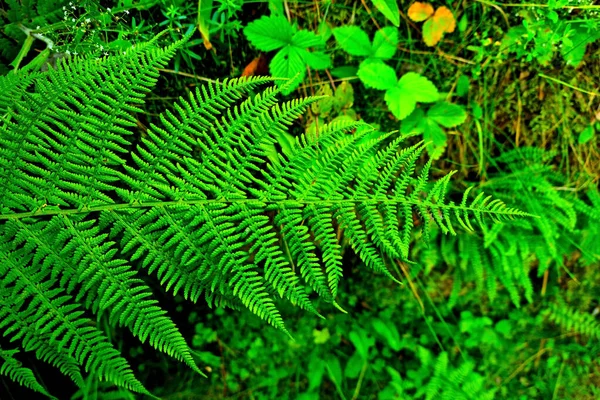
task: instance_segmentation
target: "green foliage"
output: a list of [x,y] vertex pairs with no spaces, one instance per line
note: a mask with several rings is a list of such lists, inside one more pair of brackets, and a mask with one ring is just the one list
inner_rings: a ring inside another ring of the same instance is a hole
[[439,237],[440,243],[434,248],[416,247],[421,261],[428,271],[441,261],[454,268],[454,286],[448,305],[454,307],[465,284],[474,282],[479,293],[485,293],[492,302],[498,298],[498,281],[505,287],[515,305],[521,304],[521,290],[529,302],[533,302],[533,285],[530,272],[532,268],[537,269],[537,276],[542,276],[551,266],[555,266],[554,273],[559,273],[565,268],[564,263],[574,251],[580,251],[584,255],[584,261],[588,264],[600,261],[600,252],[596,243],[592,244],[591,238],[597,230],[600,214],[597,191],[589,191],[591,205],[581,201],[566,191],[559,191],[555,189],[566,184],[565,177],[555,171],[550,163],[555,154],[534,148],[525,148],[507,152],[493,160],[498,170],[482,187],[504,201],[514,204],[538,218],[497,224],[479,234],[475,233],[466,233],[451,237]]
[[566,331],[571,331],[584,336],[593,340],[600,340],[600,322],[591,314],[582,312],[561,302],[551,304],[549,308],[545,310],[544,314],[546,315],[549,321],[558,325]]
[[422,134],[424,139],[428,143],[427,149],[431,158],[436,159],[440,157],[445,149],[447,144],[447,136],[443,128],[453,128],[465,122],[467,115],[463,107],[446,101],[442,101],[429,108],[425,114],[422,108],[415,108],[408,117],[403,120],[401,124],[401,132],[407,134]]
[[244,33],[250,42],[261,51],[269,51],[278,50],[269,65],[272,77],[291,79],[291,82],[279,81],[281,86],[284,87],[283,94],[289,94],[298,87],[306,75],[306,65],[319,71],[330,67],[330,57],[320,50],[310,51],[309,48],[323,49],[325,43],[321,37],[308,30],[300,30],[288,22],[283,16],[275,15],[262,17],[250,23],[244,29]]
[[522,20],[522,25],[511,27],[503,40],[501,50],[515,53],[517,58],[524,58],[529,62],[535,59],[539,64],[548,65],[554,58],[559,52],[566,65],[577,67],[582,61],[589,45],[600,39],[600,35],[597,30],[596,21],[599,12],[591,7],[586,18],[570,19],[565,10],[571,5],[580,7],[591,6],[593,2],[588,0],[576,2],[572,0],[557,0],[549,2],[548,8],[540,8],[524,9],[518,13]]
[[[137,122],[133,116],[157,80],[156,69],[165,65],[183,42],[161,49],[152,42],[101,60],[75,58],[45,72],[24,69],[0,78],[0,85],[13,88],[0,129],[0,177],[3,183],[0,193],[0,255],[4,261],[0,267],[1,329],[39,358],[49,360],[81,387],[80,368],[112,383],[140,393],[148,393],[124,359],[86,313],[105,316],[111,326],[124,326],[142,341],[200,371],[184,338],[164,310],[159,307],[148,284],[138,277],[142,269],[155,274],[165,289],[195,302],[204,294],[208,303],[246,307],[272,325],[286,331],[274,294],[318,315],[300,279],[326,301],[335,305],[342,272],[342,250],[348,243],[368,268],[396,280],[395,261],[408,259],[415,212],[420,215],[426,237],[432,224],[455,235],[455,225],[471,230],[473,222],[484,228],[484,216],[497,222],[527,215],[481,194],[470,201],[467,190],[459,205],[445,198],[450,175],[444,176],[427,189],[430,164],[416,174],[415,165],[424,148],[422,143],[401,147],[407,138],[378,133],[364,123],[346,122],[324,126],[317,137],[297,137],[290,153],[271,163],[265,151],[317,97],[278,103],[276,96],[290,87],[270,88],[245,100],[243,95],[269,80],[264,78],[234,80],[201,88],[160,116],[160,125],[152,125],[141,139],[131,133]],[[35,82],[32,92],[19,82]]]
[[[427,150],[431,158],[436,159],[441,156],[447,144],[447,137],[443,128],[453,128],[463,123],[466,119],[466,113],[461,106],[445,102],[440,102],[440,95],[435,85],[428,79],[416,72],[408,72],[398,79],[393,68],[383,62],[391,59],[395,54],[399,41],[397,28],[387,27],[377,30],[371,43],[366,32],[359,27],[349,25],[333,29],[333,34],[341,48],[352,56],[367,57],[360,62],[357,72],[357,76],[366,87],[385,91],[384,99],[391,113],[398,119],[402,121],[401,131],[406,134],[422,134],[427,146]],[[417,103],[433,103],[438,102],[425,113],[422,108],[417,108]]]
[[389,21],[393,23],[394,26],[398,27],[400,21],[399,14],[400,16],[398,5],[396,0],[373,0],[372,2],[376,7]]
[[19,353],[19,349],[5,350],[0,348],[0,359],[2,362],[0,365],[0,375],[8,376],[10,379],[32,390],[42,394],[51,399],[56,399],[50,395],[42,385],[38,382],[31,369],[22,367],[22,363],[13,357],[15,354]]

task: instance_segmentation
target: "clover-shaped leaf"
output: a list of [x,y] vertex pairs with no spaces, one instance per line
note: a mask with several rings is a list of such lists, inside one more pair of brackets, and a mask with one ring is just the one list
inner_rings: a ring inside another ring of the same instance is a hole
[[425,21],[422,31],[424,41],[427,46],[432,47],[436,45],[442,38],[444,33],[453,33],[456,27],[456,21],[454,16],[450,10],[447,7],[443,6],[434,11],[433,7],[430,3],[414,2],[409,8],[407,13],[409,18],[416,22],[420,22]]
[[331,64],[329,56],[321,51],[311,51],[307,48],[322,47],[326,46],[323,38],[310,31],[304,30],[298,30],[293,26],[281,15],[262,16],[245,27],[244,33],[250,42],[256,47],[264,52],[280,49],[273,58],[270,65],[270,72],[275,77],[295,79],[283,92],[288,95],[299,86],[306,74],[306,65],[319,70],[329,68]]

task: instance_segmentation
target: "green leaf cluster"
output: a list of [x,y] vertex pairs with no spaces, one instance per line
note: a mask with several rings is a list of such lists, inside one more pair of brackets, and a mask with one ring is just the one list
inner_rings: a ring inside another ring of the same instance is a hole
[[281,14],[262,17],[248,24],[244,29],[244,33],[253,46],[262,51],[268,52],[277,50],[269,65],[270,71],[273,77],[290,79],[291,83],[280,82],[285,88],[283,93],[288,94],[297,88],[304,79],[307,66],[317,70],[329,68],[331,64],[329,56],[323,50],[309,50],[310,48],[321,49],[325,46],[324,40],[313,32],[306,30],[300,30],[295,26],[291,24]]

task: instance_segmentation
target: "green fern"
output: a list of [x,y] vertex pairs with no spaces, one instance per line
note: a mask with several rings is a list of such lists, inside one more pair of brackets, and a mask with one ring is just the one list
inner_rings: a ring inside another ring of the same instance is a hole
[[453,368],[450,362],[448,352],[442,352],[433,365],[433,375],[429,381],[421,388],[416,393],[415,398],[420,398],[424,396],[426,400],[441,399],[459,399],[464,400],[475,399],[479,400],[490,399],[494,399],[496,390],[495,389],[489,390],[485,390],[485,378],[475,372],[475,363],[471,361],[463,361],[457,368]]
[[50,395],[42,385],[38,382],[33,373],[29,368],[22,367],[22,363],[13,357],[20,351],[16,349],[12,350],[5,350],[0,347],[0,361],[3,361],[0,365],[0,375],[4,375],[9,377],[12,380],[19,383],[19,384],[44,395],[51,399],[57,399]]
[[557,301],[559,302],[549,304],[548,308],[542,312],[547,318],[551,322],[559,326],[566,331],[568,331],[576,333],[592,339],[600,340],[600,322],[595,316],[590,313],[584,313],[566,304],[562,301]]
[[564,261],[579,251],[585,263],[590,264],[600,259],[600,253],[596,233],[600,224],[600,201],[596,191],[588,191],[589,203],[579,199],[568,190],[561,190],[567,186],[566,178],[549,164],[555,153],[535,148],[520,148],[503,154],[493,161],[500,172],[493,174],[481,187],[505,202],[538,217],[503,222],[486,227],[479,232],[463,232],[456,236],[439,236],[433,231],[434,239],[440,245],[426,250],[422,245],[415,248],[415,254],[426,267],[430,268],[441,259],[448,265],[454,268],[454,283],[448,306],[453,307],[458,300],[461,289],[468,283],[474,283],[480,293],[486,293],[492,302],[496,299],[500,285],[507,290],[513,303],[518,306],[524,296],[527,301],[533,302],[533,285],[529,275],[532,268],[537,269],[537,275],[541,277],[545,273],[561,273],[565,270]]
[[430,163],[418,174],[414,171],[425,144],[402,147],[406,138],[376,132],[364,123],[342,123],[323,127],[317,137],[298,137],[292,152],[273,163],[267,156],[282,132],[318,97],[279,103],[276,96],[287,87],[271,87],[252,97],[245,96],[270,80],[266,78],[237,79],[204,87],[179,102],[140,138],[132,132],[144,95],[155,85],[158,67],[164,66],[182,41],[162,50],[149,43],[115,57],[69,61],[48,72],[22,71],[0,78],[0,87],[14,87],[0,127],[0,330],[41,359],[50,361],[82,388],[81,369],[97,374],[99,378],[141,393],[147,393],[126,361],[87,315],[103,316],[114,326],[124,326],[137,337],[199,371],[188,345],[165,311],[161,310],[141,274],[155,274],[165,288],[195,302],[203,295],[208,303],[246,308],[285,332],[283,319],[275,305],[276,295],[318,315],[303,286],[305,282],[324,299],[335,304],[341,274],[342,244],[348,242],[369,268],[398,281],[393,261],[408,260],[415,213],[421,216],[426,236],[432,224],[454,235],[456,226],[471,230],[474,224],[485,227],[484,216],[498,222],[527,215],[481,194],[469,201],[467,190],[458,205],[445,198],[450,174],[428,188]]

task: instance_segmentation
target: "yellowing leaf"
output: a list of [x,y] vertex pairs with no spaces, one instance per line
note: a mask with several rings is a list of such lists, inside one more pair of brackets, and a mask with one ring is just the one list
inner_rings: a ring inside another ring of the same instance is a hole
[[423,38],[427,46],[432,47],[439,43],[444,33],[450,33],[454,31],[456,27],[456,21],[451,11],[446,6],[441,6],[436,10],[434,15],[423,24]]
[[409,18],[413,21],[420,22],[424,21],[434,14],[434,9],[432,5],[428,3],[414,2],[409,8],[407,13]]

